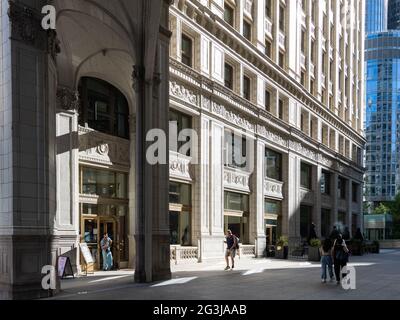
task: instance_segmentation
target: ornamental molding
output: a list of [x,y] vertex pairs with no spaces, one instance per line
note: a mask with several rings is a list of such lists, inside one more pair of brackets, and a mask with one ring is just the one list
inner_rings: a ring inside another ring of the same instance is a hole
[[250,192],[250,188],[249,184],[250,178],[250,173],[235,169],[231,168],[224,168],[224,187],[230,189],[247,192]]
[[59,87],[57,90],[57,95],[56,93],[58,107],[65,110],[73,110],[78,111],[80,106],[79,92],[77,91],[72,90],[66,87]]
[[268,197],[270,197],[282,199],[284,198],[283,193],[283,188],[284,184],[283,182],[275,181],[269,179],[265,179],[264,182],[264,195]]
[[170,150],[169,155],[170,153],[169,162],[169,167],[170,177],[173,178],[181,180],[192,181],[192,179],[190,173],[190,166],[191,158]]
[[271,131],[266,128],[265,126],[261,125],[257,125],[257,133],[268,140],[274,142],[274,143],[286,148],[288,148],[288,140],[283,137],[279,134]]
[[304,156],[317,162],[318,162],[319,158],[319,153],[313,151],[305,147],[299,142],[294,141],[290,140],[289,143],[289,149],[298,153]]
[[175,81],[171,81],[170,84],[170,93],[172,96],[184,101],[192,105],[197,106],[198,106],[198,98],[197,94],[193,91],[186,88],[183,84],[179,84]]
[[238,126],[244,129],[249,130],[253,132],[255,131],[255,124],[254,124],[247,119],[244,115],[236,113],[222,105],[219,104],[215,102],[212,102],[212,113],[213,113]]
[[105,135],[96,131],[90,129],[79,127],[79,159],[82,160],[101,164],[114,165],[121,165],[126,167],[130,167],[130,153],[129,155],[130,146],[130,142],[119,138]]

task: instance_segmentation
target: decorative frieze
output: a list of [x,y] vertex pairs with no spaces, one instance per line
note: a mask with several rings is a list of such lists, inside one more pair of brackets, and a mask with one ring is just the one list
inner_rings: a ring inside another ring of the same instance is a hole
[[270,141],[274,142],[274,143],[286,148],[288,148],[288,140],[283,137],[280,135],[269,130],[264,126],[260,125],[257,125],[257,133],[265,138]]
[[244,129],[254,132],[255,130],[255,125],[252,123],[242,115],[236,113],[226,108],[225,106],[212,102],[212,112],[217,115],[218,115],[231,123],[236,125]]
[[264,195],[267,197],[277,198],[282,199],[284,198],[283,193],[283,187],[284,183],[282,182],[271,180],[269,179],[265,179],[264,182]]
[[130,151],[129,141],[120,138],[107,135],[87,128],[79,127],[79,159],[82,160],[101,164],[116,165],[120,165],[128,167],[130,166],[130,162],[129,149]]
[[179,84],[175,81],[171,81],[170,84],[170,92],[171,96],[175,97],[188,103],[193,105],[198,106],[198,96],[192,91],[186,88],[183,84]]
[[181,180],[192,181],[192,179],[190,173],[190,166],[191,158],[173,151],[170,151],[170,158],[169,162],[170,170],[170,178],[175,178]]
[[226,167],[225,169],[224,167],[224,188],[247,192],[250,192],[249,182],[250,178],[250,173],[236,169]]
[[318,157],[318,153],[311,150],[305,147],[299,142],[294,141],[290,140],[292,141],[289,141],[289,147],[291,150],[296,152],[306,157],[315,161],[318,161],[319,155]]

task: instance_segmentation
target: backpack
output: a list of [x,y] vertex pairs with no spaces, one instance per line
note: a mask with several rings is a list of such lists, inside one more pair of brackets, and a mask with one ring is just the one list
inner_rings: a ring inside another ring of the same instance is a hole
[[236,245],[235,249],[239,250],[239,243],[240,239],[236,236],[234,234],[234,236],[236,240],[237,245]]

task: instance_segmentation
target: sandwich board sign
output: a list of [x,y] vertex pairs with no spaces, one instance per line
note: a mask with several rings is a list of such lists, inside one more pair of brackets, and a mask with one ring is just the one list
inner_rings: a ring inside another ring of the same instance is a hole
[[60,256],[58,259],[58,276],[61,278],[65,278],[63,277],[68,276],[72,275],[74,278],[74,275],[71,263],[69,257]]
[[80,249],[83,257],[85,261],[86,267],[86,274],[88,270],[88,266],[91,265],[93,266],[94,262],[94,260],[89,248],[88,249],[87,243],[80,243]]

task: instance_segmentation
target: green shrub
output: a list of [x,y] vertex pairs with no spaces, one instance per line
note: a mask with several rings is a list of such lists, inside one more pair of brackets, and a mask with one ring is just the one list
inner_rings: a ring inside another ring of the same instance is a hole
[[321,241],[319,239],[315,238],[314,238],[310,240],[310,246],[313,247],[320,247],[321,245]]
[[286,236],[282,236],[278,239],[277,244],[277,246],[288,246],[288,238]]

